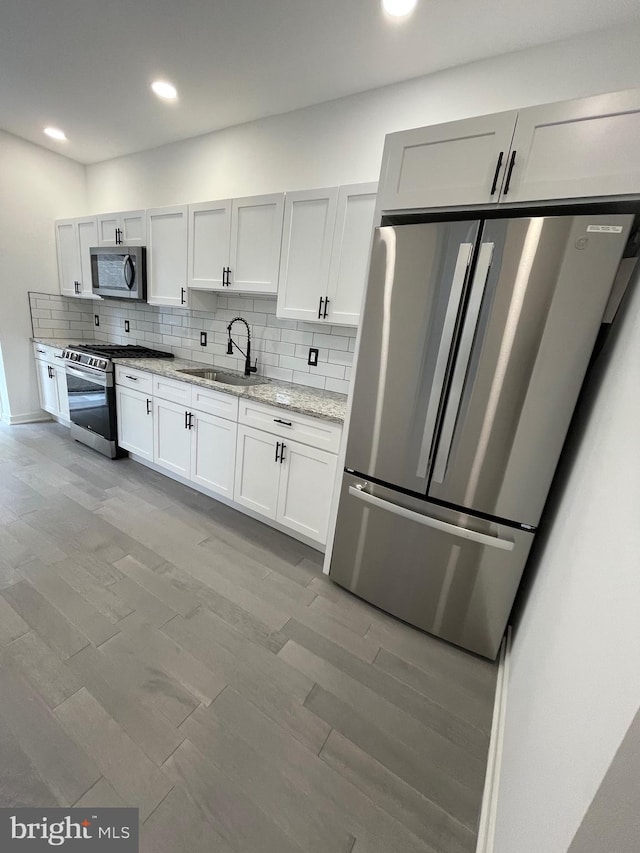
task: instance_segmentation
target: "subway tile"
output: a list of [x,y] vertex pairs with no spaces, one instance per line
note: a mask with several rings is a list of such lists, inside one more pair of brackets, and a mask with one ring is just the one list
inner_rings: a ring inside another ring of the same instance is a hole
[[281,336],[282,341],[293,343],[297,345],[306,346],[312,345],[313,339],[313,335],[311,332],[307,332],[295,330],[283,329]]
[[302,372],[309,372],[309,367],[306,361],[302,359],[285,356],[280,356],[280,367],[289,368],[295,371]]
[[353,364],[353,353],[343,351],[333,349],[335,350],[329,350],[328,361],[334,364],[341,364],[349,366]]
[[331,391],[340,392],[338,393],[348,394],[349,388],[349,382],[345,380],[336,379],[328,377],[325,383],[325,389]]
[[321,375],[338,379],[343,379],[345,367],[342,365],[336,364],[332,364],[328,362],[318,362],[318,365],[310,368],[310,372],[315,375]]
[[325,377],[313,374],[294,371],[293,376],[293,382],[297,384],[302,384],[316,388],[325,389]]
[[259,368],[259,372],[265,377],[285,382],[293,382],[293,371],[289,369],[285,369],[280,367],[267,366],[262,369]]
[[296,348],[295,344],[278,341],[265,341],[265,351],[287,356],[292,356],[296,355]]
[[339,336],[316,333],[314,336],[314,346],[322,347],[326,347],[330,349],[348,351],[349,338],[343,336]]
[[354,338],[350,338],[349,342],[348,351],[353,352],[355,352],[356,340],[355,336]]

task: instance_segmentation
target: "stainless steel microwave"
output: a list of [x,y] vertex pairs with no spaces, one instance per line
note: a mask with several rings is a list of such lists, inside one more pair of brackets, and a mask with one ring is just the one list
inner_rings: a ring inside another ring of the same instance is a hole
[[102,297],[146,301],[146,247],[134,246],[119,246],[117,247],[95,247],[90,249],[92,285],[93,294]]

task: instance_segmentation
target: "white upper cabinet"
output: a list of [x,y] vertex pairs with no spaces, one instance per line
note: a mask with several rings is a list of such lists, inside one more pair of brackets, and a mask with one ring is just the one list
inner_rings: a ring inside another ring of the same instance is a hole
[[187,292],[187,232],[188,210],[187,206],[175,206],[147,210],[147,234],[148,238],[147,259],[147,301],[151,304],[188,308]]
[[284,203],[284,194],[273,194],[189,205],[188,279],[190,288],[215,291],[260,293],[276,295],[277,288]]
[[335,228],[338,199],[338,187],[333,188],[293,192],[286,195],[277,307],[277,317],[310,321],[321,320],[328,286],[332,246]]
[[284,194],[273,194],[237,199],[233,200],[232,211],[229,271],[227,277],[227,287],[229,291],[241,291],[276,295],[278,285],[278,276],[283,222]]
[[515,111],[501,113],[394,133],[386,137],[381,176],[380,207],[382,211],[497,203],[505,173],[517,116]]
[[97,215],[98,233],[98,245],[104,246],[117,245],[146,245],[146,212],[142,210]]
[[91,265],[89,249],[97,243],[97,229],[95,216],[86,218],[59,220],[55,223],[60,293],[65,296],[92,297]]
[[189,205],[188,242],[188,286],[193,289],[220,290],[226,287],[226,270],[229,264],[229,251],[231,235],[231,200],[223,200]]
[[617,195],[640,193],[640,158],[637,153],[640,136],[640,91],[636,90],[568,101],[520,110],[509,162],[513,161],[510,185],[503,188],[501,201],[512,202]]
[[358,326],[362,300],[365,285],[371,244],[377,189],[377,183],[340,186],[326,302],[326,319],[334,324]]
[[318,190],[288,193],[286,197],[277,310],[277,317],[340,325],[358,325],[363,290],[365,285],[376,200],[377,183],[366,183]]

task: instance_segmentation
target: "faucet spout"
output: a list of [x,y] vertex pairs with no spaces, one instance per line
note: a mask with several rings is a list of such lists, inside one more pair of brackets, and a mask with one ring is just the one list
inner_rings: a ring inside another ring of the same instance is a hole
[[[248,377],[252,373],[257,373],[257,358],[253,366],[251,363],[251,336],[249,324],[244,318],[238,316],[232,320],[227,327],[228,333],[227,353],[232,355],[234,346],[245,358],[244,375]],[[231,336],[232,325],[237,322],[241,322],[245,325],[247,333],[247,348],[245,353]]]

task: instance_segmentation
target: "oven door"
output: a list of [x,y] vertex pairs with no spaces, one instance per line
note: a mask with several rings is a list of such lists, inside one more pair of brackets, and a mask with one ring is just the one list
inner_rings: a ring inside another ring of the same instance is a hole
[[115,391],[113,374],[88,368],[65,365],[66,373],[69,408],[71,422],[110,441],[115,441],[117,436],[116,423]]

